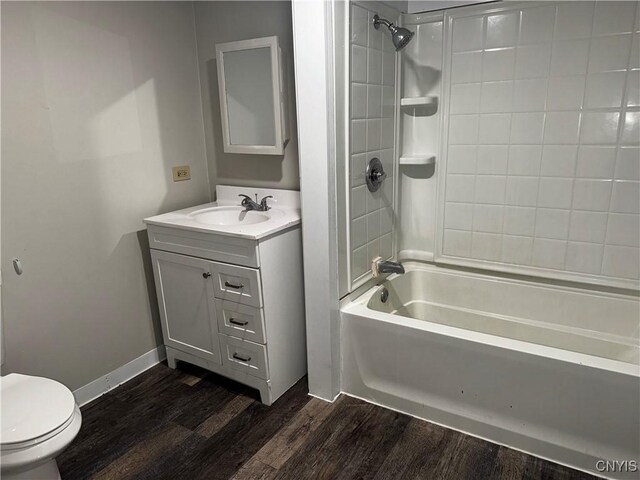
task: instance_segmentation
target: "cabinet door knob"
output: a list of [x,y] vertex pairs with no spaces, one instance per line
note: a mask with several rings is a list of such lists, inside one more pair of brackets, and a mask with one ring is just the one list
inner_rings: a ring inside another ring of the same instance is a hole
[[211,273],[210,272],[206,272],[202,274],[203,278],[207,279],[207,278],[211,277]]

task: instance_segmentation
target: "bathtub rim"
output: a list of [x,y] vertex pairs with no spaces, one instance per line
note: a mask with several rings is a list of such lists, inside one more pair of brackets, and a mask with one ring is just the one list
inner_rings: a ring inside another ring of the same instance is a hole
[[[405,327],[447,336],[470,342],[487,344],[497,348],[553,359],[586,367],[615,372],[633,377],[640,378],[640,365],[578,352],[532,343],[491,334],[473,331],[434,322],[382,312],[368,308],[367,304],[371,298],[378,290],[383,282],[392,281],[400,275],[396,274],[383,278],[379,278],[377,283],[367,289],[356,298],[347,301],[339,308],[342,314],[355,315]],[[486,280],[509,282],[514,282],[522,285],[551,288],[551,286],[530,281],[517,279],[509,279],[478,273],[447,269],[441,267],[411,262],[405,264],[406,271],[414,271],[418,270],[440,274],[469,276]],[[557,286],[552,287],[568,291],[630,300],[636,296],[598,290],[592,291],[570,286]],[[348,321],[348,317],[343,317],[341,322]]]

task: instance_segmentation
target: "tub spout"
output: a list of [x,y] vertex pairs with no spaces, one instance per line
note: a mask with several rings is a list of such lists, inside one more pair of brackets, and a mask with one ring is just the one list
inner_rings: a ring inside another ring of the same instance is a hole
[[386,273],[391,273],[404,274],[405,270],[402,264],[398,262],[389,261],[385,261],[381,259],[377,259],[373,262],[374,264],[374,276]]

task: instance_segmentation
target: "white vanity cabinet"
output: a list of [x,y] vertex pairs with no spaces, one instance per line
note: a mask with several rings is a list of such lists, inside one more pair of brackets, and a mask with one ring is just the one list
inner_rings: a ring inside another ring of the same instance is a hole
[[175,220],[181,212],[163,215],[146,220],[163,334],[169,366],[175,369],[176,361],[187,361],[260,390],[262,402],[269,405],[306,374],[306,344],[304,312],[300,216],[295,224],[285,226],[273,233],[255,234],[256,239],[185,227],[186,221],[181,225]]

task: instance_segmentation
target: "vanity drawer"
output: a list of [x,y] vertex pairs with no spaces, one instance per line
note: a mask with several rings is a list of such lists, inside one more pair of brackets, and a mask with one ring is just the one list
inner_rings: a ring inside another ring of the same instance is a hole
[[220,299],[252,306],[257,307],[262,307],[262,300],[259,270],[231,265],[214,263],[212,268],[214,289],[214,293],[215,297]]
[[258,343],[266,343],[264,331],[264,317],[262,309],[225,300],[217,300],[216,305],[218,328],[219,332],[232,336]]
[[222,362],[224,366],[239,371],[245,372],[253,376],[267,380],[269,379],[267,360],[266,346],[228,336],[224,334],[219,335],[221,345],[222,357]]

